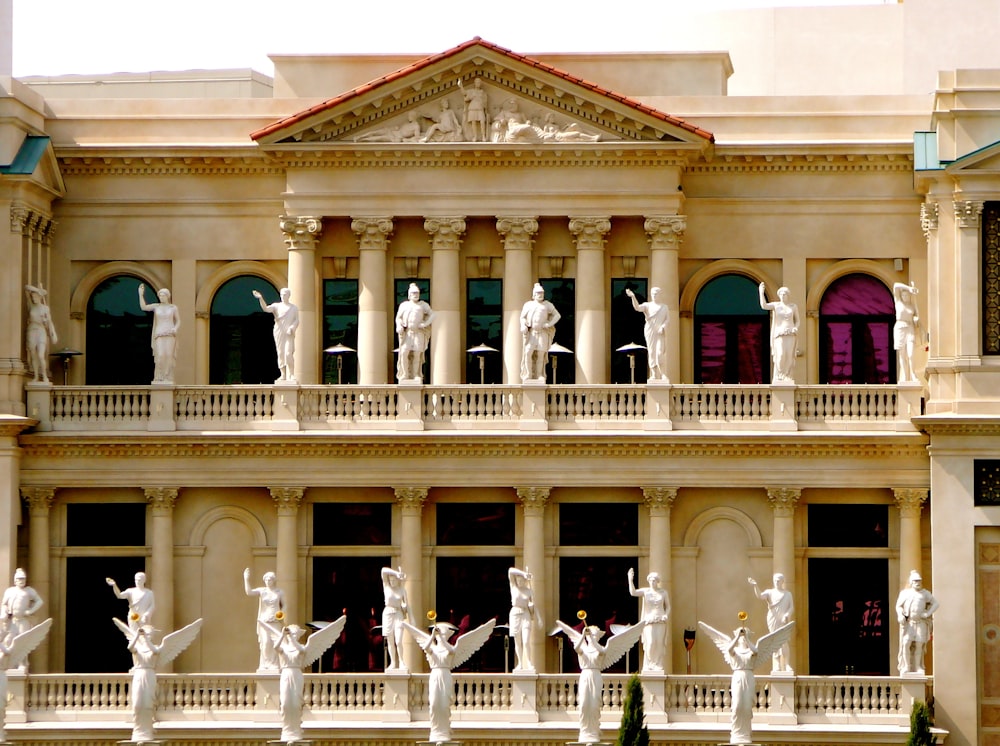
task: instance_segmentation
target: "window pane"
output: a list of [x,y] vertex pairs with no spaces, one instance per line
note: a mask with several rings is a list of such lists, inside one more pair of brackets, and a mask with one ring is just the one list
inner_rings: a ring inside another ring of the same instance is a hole
[[638,506],[630,503],[567,503],[559,505],[560,537],[560,544],[575,546],[632,546],[638,544]]
[[95,290],[88,301],[87,318],[86,381],[88,385],[149,385],[153,377],[153,362],[151,344],[152,314],[142,311],[138,304],[138,288],[142,281],[132,276],[120,275],[104,280]]
[[466,353],[466,382],[471,383],[501,383],[503,378],[502,279],[478,279],[467,281],[466,349],[485,344],[497,351],[476,354]]
[[[353,279],[324,279],[324,322],[323,345],[324,350],[339,344],[357,350],[358,344],[358,281]],[[346,352],[338,354],[324,354],[323,367],[323,382],[329,384],[357,384],[358,380],[356,352]]]
[[210,361],[209,380],[212,385],[273,383],[279,375],[273,337],[274,316],[262,310],[258,301],[251,293],[256,290],[262,293],[265,303],[278,301],[278,290],[269,282],[259,277],[246,275],[230,279],[219,288],[212,300],[210,322]]
[[[461,634],[482,624],[492,618],[497,618],[499,623],[505,624],[510,604],[509,583],[507,577],[508,570],[513,564],[513,557],[442,557],[436,561],[436,609],[438,620],[453,623]],[[497,672],[504,671],[504,639],[507,629],[499,629],[494,632],[484,646],[456,671],[472,671]],[[425,625],[425,617],[419,615],[417,622],[418,626]]]
[[145,546],[145,528],[146,503],[73,503],[67,505],[67,546]]
[[738,275],[723,275],[712,280],[699,292],[695,305],[695,370],[697,383],[754,384],[769,380],[770,368],[768,324],[768,313],[760,308],[758,287],[751,279]]
[[[616,351],[622,346],[632,343],[645,346],[644,328],[645,324],[644,314],[634,310],[631,299],[624,293],[627,288],[635,293],[637,302],[642,303],[648,300],[648,281],[644,278],[611,279],[611,329],[610,352],[612,383],[632,383],[631,369],[628,354]],[[648,364],[647,351],[637,351],[634,355],[636,381],[643,382],[648,379]]]
[[391,545],[391,503],[315,503],[313,507],[313,544],[321,546],[356,545]]
[[810,546],[823,547],[888,547],[888,505],[834,505],[814,504],[808,506],[808,542]]
[[384,666],[384,655],[382,637],[380,633],[381,611],[384,601],[382,591],[381,568],[391,565],[390,557],[317,557],[313,559],[313,598],[312,621],[334,621],[343,613],[347,616],[346,626],[340,638],[313,668],[318,672],[353,672],[382,671]]
[[826,291],[820,304],[820,382],[825,383],[846,384],[885,383],[894,380],[896,361],[892,343],[892,327],[895,321],[895,312],[891,292],[876,278],[860,274],[853,274],[837,279]]
[[437,543],[441,545],[470,545],[509,546],[514,545],[515,512],[513,503],[438,503],[437,508]]

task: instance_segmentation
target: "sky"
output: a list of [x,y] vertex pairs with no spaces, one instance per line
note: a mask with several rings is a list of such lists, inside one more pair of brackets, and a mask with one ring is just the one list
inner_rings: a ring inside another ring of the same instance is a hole
[[[724,9],[787,6],[882,5],[897,0],[631,0],[621,4],[608,0],[523,0],[519,2],[488,0],[248,0],[13,0],[13,76],[85,74],[201,69],[251,68],[270,76],[274,70],[267,54],[394,53],[438,53],[477,36],[520,53],[565,52],[663,51],[656,41],[665,24],[677,23],[682,16]],[[627,14],[615,11],[616,6],[629,8]]]

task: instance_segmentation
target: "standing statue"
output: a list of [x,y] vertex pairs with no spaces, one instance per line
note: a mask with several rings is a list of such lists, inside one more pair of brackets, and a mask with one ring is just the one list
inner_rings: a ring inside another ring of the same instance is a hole
[[[285,617],[285,601],[283,591],[277,587],[275,573],[269,571],[263,575],[263,586],[252,588],[250,582],[250,569],[246,568],[243,573],[244,589],[247,596],[257,595],[258,599],[258,608],[257,619],[258,623],[283,626]],[[278,655],[273,643],[273,637],[267,629],[257,624],[257,634],[260,653],[258,670],[277,670],[279,666]]]
[[667,626],[671,609],[668,592],[662,588],[659,572],[650,572],[647,576],[648,587],[636,588],[634,581],[634,569],[630,568],[627,573],[630,595],[642,598],[642,620],[645,624],[642,634],[642,644],[644,655],[642,672],[663,673],[665,669]]
[[26,336],[26,348],[29,366],[34,382],[49,382],[48,369],[49,344],[55,345],[58,340],[49,308],[46,302],[47,293],[44,289],[30,285],[24,285],[28,306]]
[[280,668],[279,693],[279,705],[282,721],[280,741],[287,744],[303,741],[302,716],[304,701],[304,680],[303,669],[318,660],[338,639],[346,623],[346,614],[311,634],[304,645],[299,641],[306,630],[294,624],[282,628],[262,621],[257,623],[262,632],[270,637],[272,647],[276,650]]
[[[790,638],[794,627],[793,621],[758,639],[756,645],[749,639],[750,631],[745,625],[735,630],[731,637],[699,620],[699,626],[713,641],[732,669],[731,690],[731,729],[730,744],[752,744],[752,719],[756,693],[754,669],[761,657],[767,657]],[[745,622],[747,616],[745,612],[739,612],[740,622]]]
[[429,346],[431,327],[435,315],[427,302],[420,300],[420,288],[414,283],[410,283],[408,290],[408,299],[399,305],[395,319],[395,326],[398,338],[398,354],[397,377],[399,381],[421,381],[425,353]]
[[433,623],[437,615],[429,611],[428,616],[432,623],[428,633],[405,621],[401,623],[410,633],[423,651],[431,670],[428,685],[429,695],[430,743],[441,744],[451,742],[451,707],[454,691],[451,670],[463,664],[487,641],[495,626],[495,619],[491,619],[484,624],[458,637],[453,645],[448,640],[458,628],[448,623]]
[[169,289],[163,288],[157,292],[158,302],[147,304],[145,300],[145,285],[141,282],[138,288],[139,305],[142,310],[154,312],[151,339],[151,344],[154,361],[154,372],[153,383],[173,384],[174,380],[174,372],[176,361],[176,342],[177,332],[180,325],[180,316],[177,306],[171,303],[171,295]]
[[[774,573],[773,578],[773,588],[760,591],[754,578],[748,578],[748,582],[753,588],[755,596],[766,603],[768,607],[766,621],[769,631],[773,632],[791,622],[794,611],[794,606],[792,593],[785,589],[785,576],[781,573]],[[774,650],[772,661],[772,672],[791,672],[789,643],[787,641]]]
[[530,572],[513,567],[508,570],[511,598],[511,608],[509,614],[509,636],[514,639],[515,657],[515,671],[534,671],[530,658],[531,640],[534,627],[541,626],[541,619],[534,605],[531,583],[532,577]]
[[[579,733],[577,741],[582,744],[599,743],[601,739],[600,726],[600,716],[603,699],[603,682],[602,671],[617,662],[639,640],[646,622],[627,627],[610,637],[606,645],[599,644],[604,632],[598,626],[584,626],[583,630],[579,631],[557,619],[552,635],[561,631],[570,639],[577,654],[580,670],[577,691],[577,699],[579,711]],[[585,622],[586,614],[582,610],[577,616]]]
[[898,383],[918,382],[913,367],[913,355],[916,337],[916,326],[920,322],[914,297],[918,292],[914,284],[894,283],[893,291],[896,319],[893,329],[893,344],[897,354],[897,377]]
[[164,636],[159,646],[153,642],[152,635],[157,631],[147,624],[134,627],[114,618],[114,622],[123,633],[128,641],[127,648],[133,657],[132,680],[129,693],[133,717],[133,729],[130,741],[137,742],[154,741],[154,714],[156,695],[156,670],[158,665],[166,665],[172,661],[191,644],[199,632],[202,622],[200,618],[179,630]]
[[14,585],[6,589],[0,601],[0,639],[5,644],[10,645],[13,638],[26,632],[33,627],[31,617],[43,606],[43,601],[35,589],[27,585],[27,577],[25,571],[21,568],[16,568],[13,578]]
[[49,632],[53,620],[49,618],[24,632],[16,635],[8,641],[0,641],[0,744],[7,741],[4,728],[6,711],[8,700],[8,683],[7,670],[18,668],[23,670],[27,657],[33,650],[39,646]]
[[786,287],[780,287],[777,292],[779,301],[771,302],[766,301],[765,282],[759,285],[760,304],[762,309],[771,312],[771,325],[770,338],[773,366],[772,383],[794,383],[793,376],[795,359],[797,352],[797,335],[800,321],[797,304],[787,302],[791,291]]
[[487,137],[488,115],[487,116],[488,103],[487,94],[482,88],[482,79],[477,77],[473,80],[471,88],[465,89],[460,79],[459,86],[463,94],[465,105],[464,115],[465,125],[465,134],[467,142],[487,142]]
[[930,641],[932,629],[932,616],[938,607],[938,602],[930,592],[922,587],[922,579],[918,570],[912,570],[909,575],[909,585],[899,593],[896,603],[897,620],[900,626],[900,646],[898,656],[898,669],[900,675],[908,674],[925,675],[924,656],[927,643]]
[[645,317],[644,334],[646,344],[649,372],[648,381],[669,381],[666,368],[667,332],[669,317],[668,307],[664,304],[659,303],[657,299],[661,291],[659,287],[653,287],[650,291],[650,300],[642,303],[638,302],[634,292],[628,288],[624,291],[630,299],[635,310],[643,313]]
[[533,286],[532,299],[524,304],[520,316],[520,328],[523,340],[523,349],[521,367],[522,381],[545,381],[549,350],[555,338],[555,326],[561,316],[552,303],[544,299],[544,289],[539,282]]
[[276,382],[296,382],[294,370],[295,336],[299,323],[299,308],[289,300],[291,292],[288,288],[281,288],[279,292],[279,301],[268,305],[259,291],[253,289],[252,294],[258,301],[262,310],[272,314],[274,318],[273,337],[276,350],[279,377]]
[[389,656],[389,664],[386,670],[407,670],[402,660],[401,650],[403,631],[402,623],[409,618],[409,610],[406,592],[404,585],[406,577],[401,568],[395,570],[387,567],[381,570],[385,606],[382,613],[382,635],[386,645]]
[[146,579],[145,572],[137,572],[134,577],[135,586],[124,590],[120,591],[115,581],[111,578],[106,578],[106,583],[111,587],[117,598],[127,600],[129,605],[128,624],[133,630],[145,625],[151,624],[153,612],[155,608],[155,599],[153,591],[145,587]]

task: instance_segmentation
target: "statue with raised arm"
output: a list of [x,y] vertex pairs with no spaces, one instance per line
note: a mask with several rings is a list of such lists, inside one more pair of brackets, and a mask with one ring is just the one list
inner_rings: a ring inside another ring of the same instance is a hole
[[420,299],[420,288],[412,282],[409,286],[407,299],[399,305],[395,319],[395,327],[398,338],[398,354],[397,377],[399,381],[422,381],[422,372],[425,354],[429,344],[434,313],[428,303]]
[[511,608],[509,614],[509,636],[513,638],[515,651],[515,671],[534,671],[530,657],[531,640],[535,626],[541,626],[540,616],[534,604],[531,582],[532,576],[530,572],[513,567],[508,570],[511,598]]
[[[750,630],[745,626],[735,629],[731,637],[699,620],[699,626],[712,640],[732,669],[731,688],[731,727],[730,744],[752,744],[752,726],[753,708],[756,695],[754,669],[760,659],[771,656],[775,650],[790,639],[794,626],[793,621],[762,637],[754,644],[750,638]],[[746,612],[739,612],[740,622],[746,622]]]
[[382,633],[389,656],[389,664],[386,670],[407,670],[402,658],[403,622],[409,619],[409,610],[406,592],[404,585],[406,576],[401,568],[395,569],[386,567],[381,570],[384,598],[384,606],[382,614]]
[[26,335],[26,349],[30,371],[35,382],[49,382],[48,369],[49,346],[57,343],[58,339],[47,303],[47,291],[39,287],[24,285],[28,305]]
[[155,599],[153,591],[145,586],[147,578],[145,572],[137,572],[134,577],[135,586],[121,591],[112,578],[106,578],[106,582],[112,589],[117,598],[127,600],[129,607],[128,624],[133,630],[141,626],[151,624],[153,612],[155,608]]
[[177,306],[171,303],[171,295],[169,289],[163,288],[157,292],[158,302],[147,304],[145,300],[145,285],[141,282],[138,288],[139,306],[144,311],[153,312],[153,322],[151,336],[151,344],[154,361],[154,375],[152,383],[172,384],[174,380],[174,372],[176,361],[176,340],[181,318]]
[[771,316],[770,341],[773,366],[772,383],[795,383],[793,378],[795,359],[797,352],[797,335],[800,323],[799,311],[797,305],[789,302],[790,290],[786,287],[780,287],[777,292],[778,300],[770,303],[766,299],[765,282],[759,285],[760,304],[762,309],[770,312]]
[[667,626],[671,609],[668,592],[662,587],[659,572],[650,572],[647,576],[647,587],[637,588],[634,581],[634,569],[629,568],[627,575],[630,594],[642,599],[642,611],[641,618],[645,625],[642,634],[642,645],[644,654],[642,672],[664,673],[665,668]]
[[14,584],[5,590],[0,601],[0,623],[2,630],[1,638],[4,644],[9,645],[14,637],[28,631],[32,626],[32,616],[43,606],[43,601],[35,589],[27,585],[27,577],[25,571],[21,568],[17,568],[14,573],[13,580]]
[[487,112],[488,106],[488,100],[486,92],[482,88],[482,79],[476,76],[470,88],[465,88],[459,79],[459,87],[462,91],[464,100],[465,137],[468,142],[486,142],[488,138],[487,134],[488,116]]
[[281,627],[261,621],[257,623],[262,632],[270,636],[272,647],[276,650],[280,668],[279,691],[279,704],[282,722],[280,741],[287,744],[303,741],[302,716],[304,701],[304,680],[303,669],[318,660],[338,639],[346,623],[346,615],[342,616],[311,634],[304,644],[300,640],[306,629],[294,624]]
[[8,701],[8,683],[7,670],[12,669],[24,669],[27,656],[40,645],[50,630],[53,620],[49,618],[39,624],[0,643],[0,743],[7,741],[4,728],[5,724],[6,709]]
[[450,623],[433,623],[437,616],[429,611],[428,616],[432,623],[427,633],[406,621],[401,624],[406,628],[423,651],[431,670],[428,683],[430,729],[429,742],[437,745],[452,741],[451,722],[451,706],[454,693],[454,688],[451,670],[463,664],[487,641],[495,626],[495,619],[491,619],[484,624],[458,637],[453,645],[449,640],[458,629]]
[[279,377],[275,382],[279,383],[284,382],[293,383],[297,381],[294,371],[295,336],[299,323],[299,309],[295,304],[290,302],[291,291],[287,288],[281,288],[278,301],[270,304],[266,303],[261,293],[256,290],[252,291],[253,296],[257,299],[262,310],[271,314],[274,318],[273,336],[276,352]]
[[[257,619],[258,623],[283,626],[285,618],[285,600],[283,591],[277,587],[277,580],[274,572],[266,572],[263,576],[263,586],[251,587],[250,578],[250,569],[246,567],[243,573],[244,589],[247,596],[258,596],[258,608]],[[260,652],[258,670],[277,670],[279,666],[278,654],[273,644],[273,636],[269,631],[258,624],[256,628]]]
[[561,316],[552,303],[544,298],[545,292],[540,282],[533,285],[532,298],[523,305],[520,317],[520,328],[523,340],[521,371],[522,381],[545,381],[549,350],[555,338],[555,326]]
[[916,328],[919,323],[919,318],[914,297],[918,292],[914,284],[894,283],[893,292],[896,319],[893,329],[893,345],[897,355],[897,377],[898,383],[916,383],[917,379],[913,366],[913,355],[916,339]]
[[900,628],[900,638],[898,658],[898,668],[900,675],[908,674],[925,675],[924,654],[932,632],[932,616],[937,609],[939,604],[932,594],[922,586],[922,578],[918,570],[912,570],[909,575],[909,584],[898,595],[895,607]]
[[164,636],[160,644],[154,643],[153,638],[156,631],[147,623],[134,628],[113,617],[114,623],[124,634],[128,643],[127,647],[133,658],[132,679],[129,695],[133,718],[132,742],[146,742],[154,740],[154,715],[156,695],[156,670],[158,666],[170,663],[193,642],[201,627],[202,619],[198,619],[181,629]]
[[[774,573],[773,578],[773,588],[760,591],[754,578],[748,578],[748,583],[752,586],[755,596],[766,603],[768,607],[766,621],[769,631],[772,632],[792,621],[794,606],[792,593],[785,588],[785,576],[781,573]],[[774,650],[772,661],[772,672],[791,672],[789,648],[789,644],[786,642]]]
[[666,364],[667,340],[667,330],[669,318],[668,307],[657,300],[661,292],[660,287],[653,287],[650,291],[650,299],[642,303],[638,302],[634,292],[626,287],[625,293],[630,299],[635,310],[642,313],[645,317],[644,334],[646,344],[649,372],[648,381],[668,381]]

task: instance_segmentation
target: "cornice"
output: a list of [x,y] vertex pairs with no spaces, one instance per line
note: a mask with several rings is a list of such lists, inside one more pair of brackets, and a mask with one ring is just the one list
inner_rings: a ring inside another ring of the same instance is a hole
[[728,151],[718,146],[714,158],[709,162],[692,163],[685,172],[699,174],[774,173],[912,173],[913,165],[912,154],[900,152],[873,153],[863,150],[844,152],[837,150],[824,152],[822,148],[813,153],[799,153],[788,151],[771,153]]
[[285,168],[255,146],[227,148],[194,148],[164,145],[131,149],[118,147],[58,147],[56,153],[61,172],[65,175],[157,176],[194,175],[271,175],[284,173]]

